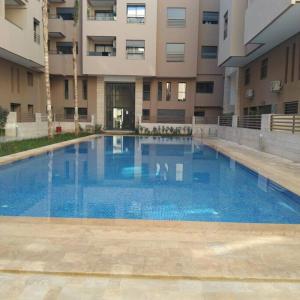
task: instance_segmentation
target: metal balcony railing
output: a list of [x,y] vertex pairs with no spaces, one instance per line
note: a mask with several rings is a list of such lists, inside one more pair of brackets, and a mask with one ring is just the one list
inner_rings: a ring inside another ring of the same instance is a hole
[[106,52],[90,51],[88,52],[88,56],[98,56],[109,57],[116,56],[116,49],[114,48],[112,52]]
[[[74,122],[74,115],[72,114],[55,114],[54,119],[57,122]],[[79,122],[91,122],[91,118],[92,119],[90,115],[79,115]]]
[[95,21],[114,21],[115,19],[115,15],[112,13],[106,13],[108,14],[104,14],[92,16],[88,16],[88,20]]
[[238,126],[239,128],[256,129],[260,130],[261,128],[261,122],[262,118],[261,115],[248,115],[246,116],[242,116],[238,117]]
[[184,62],[184,54],[167,54],[167,62]]
[[300,115],[272,115],[271,118],[271,130],[274,131],[281,131],[290,132],[294,134],[296,133],[300,133]]
[[29,122],[34,122],[36,121],[35,114],[31,113],[21,113],[20,116],[19,121],[20,123]]
[[141,24],[145,23],[145,18],[143,17],[127,17],[127,23],[134,23],[132,24],[136,23]]
[[38,44],[40,44],[40,34],[36,32],[34,32],[34,42]]
[[220,116],[219,119],[219,126],[230,127],[232,127],[233,116],[229,115],[231,116]]

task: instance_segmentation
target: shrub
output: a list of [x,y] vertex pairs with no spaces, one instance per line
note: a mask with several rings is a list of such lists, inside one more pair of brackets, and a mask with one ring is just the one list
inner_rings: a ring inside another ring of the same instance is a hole
[[95,127],[95,133],[97,134],[101,134],[102,132],[102,125],[100,124],[96,124]]
[[7,121],[7,117],[9,113],[8,111],[4,109],[0,106],[0,131],[3,132],[5,128],[5,125]]

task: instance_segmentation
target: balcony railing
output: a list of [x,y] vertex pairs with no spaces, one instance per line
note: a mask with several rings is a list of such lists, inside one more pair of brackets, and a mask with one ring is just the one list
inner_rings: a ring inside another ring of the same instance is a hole
[[239,128],[256,129],[260,130],[261,128],[261,123],[262,119],[261,115],[248,115],[246,116],[242,116],[238,117],[238,126]]
[[184,62],[184,54],[167,54],[167,62]]
[[36,121],[35,114],[31,113],[21,113],[20,115],[19,122],[23,123],[24,122],[34,122]]
[[36,32],[34,32],[34,42],[38,44],[40,44],[40,34]]
[[[55,114],[54,120],[57,122],[74,122],[74,115],[72,114]],[[92,119],[90,115],[79,115],[79,122],[91,122],[91,118]]]
[[168,19],[167,24],[170,27],[185,27],[186,25],[186,20],[184,19]]
[[218,118],[216,117],[202,117],[196,116],[195,118],[194,116],[194,121],[196,125],[203,124],[217,124],[218,122]]
[[93,51],[89,51],[87,55],[90,56],[94,56],[109,57],[116,56],[116,49],[112,49],[114,50],[111,52],[101,52]]
[[233,121],[232,123],[233,119],[233,116],[229,115],[231,116],[220,116],[219,119],[219,126],[230,127],[232,127]]
[[127,17],[127,23],[138,24],[144,24],[145,22],[145,18],[143,17]]
[[272,115],[271,118],[271,130],[274,131],[282,131],[296,133],[300,133],[300,115]]
[[106,13],[108,14],[104,14],[92,16],[88,16],[88,20],[95,21],[112,21],[116,20],[116,18],[114,14],[112,13]]

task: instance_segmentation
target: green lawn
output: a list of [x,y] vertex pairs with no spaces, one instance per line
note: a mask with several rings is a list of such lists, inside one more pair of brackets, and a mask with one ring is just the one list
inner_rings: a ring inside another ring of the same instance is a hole
[[[40,147],[57,143],[77,138],[74,134],[70,133],[66,133],[66,134],[55,135],[53,139],[49,139],[46,137],[31,139],[25,140],[0,143],[0,157],[3,156],[20,152]],[[84,137],[89,135],[91,134],[85,133],[80,133],[78,137]]]

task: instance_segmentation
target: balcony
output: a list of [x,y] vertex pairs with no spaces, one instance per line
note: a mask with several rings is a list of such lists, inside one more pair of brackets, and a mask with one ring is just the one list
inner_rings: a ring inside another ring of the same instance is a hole
[[[74,74],[73,73],[73,67],[72,54],[60,54],[56,51],[50,51],[49,54],[50,70],[50,74],[57,75],[61,75],[65,76]],[[80,59],[78,59],[78,70],[80,66]]]
[[101,36],[95,37],[88,37],[88,56],[103,56],[105,57],[116,56],[116,37],[111,37],[109,36],[105,37]]
[[87,19],[91,21],[112,21],[116,20],[116,0],[104,0],[106,1],[100,0],[90,0],[88,1],[87,14]]
[[49,25],[48,23],[49,29],[49,38],[65,38],[65,29],[64,20],[60,17],[56,15],[50,15],[49,18]]
[[24,6],[28,3],[27,2],[26,0],[5,0],[5,6],[11,8],[19,8]]

